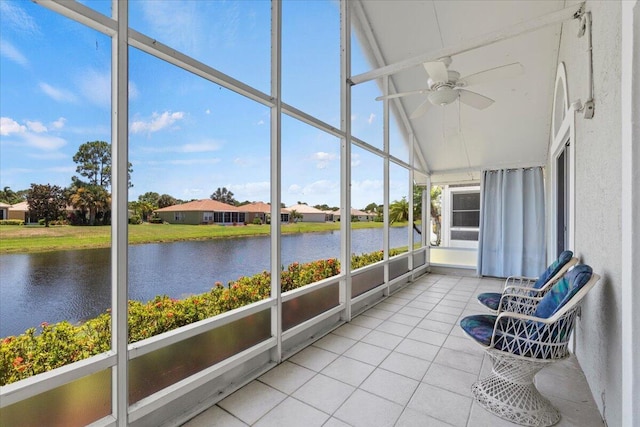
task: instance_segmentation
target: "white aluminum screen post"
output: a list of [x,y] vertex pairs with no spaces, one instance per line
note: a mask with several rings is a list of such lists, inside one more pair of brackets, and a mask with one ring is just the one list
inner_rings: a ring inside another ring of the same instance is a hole
[[271,222],[270,226],[271,258],[271,298],[276,300],[276,305],[271,310],[271,334],[276,337],[277,345],[272,352],[272,360],[280,363],[282,356],[282,319],[281,276],[281,210],[280,206],[281,200],[281,117],[282,113],[281,92],[281,50],[282,4],[280,0],[273,0],[271,14],[271,93],[275,103],[271,108],[271,132],[270,137],[271,151],[270,162],[271,169],[270,173],[271,185]]
[[413,188],[415,184],[414,175],[414,163],[413,165],[414,153],[413,146],[414,136],[412,132],[409,136],[409,162],[410,166],[409,171],[409,206],[408,219],[409,223],[408,230],[408,252],[410,255],[408,259],[408,269],[413,273],[414,264],[413,259],[414,243],[413,239],[414,229],[414,208],[415,204]]
[[341,54],[340,58],[341,76],[341,130],[345,133],[341,140],[341,155],[340,159],[341,180],[340,209],[341,215],[340,228],[341,244],[340,261],[343,278],[341,282],[339,300],[340,304],[344,304],[344,311],[341,319],[350,322],[351,318],[351,227],[350,215],[351,199],[351,86],[349,80],[351,71],[350,62],[351,51],[350,38],[351,27],[350,14],[350,4],[345,0],[341,0],[340,4],[341,22],[340,34],[341,40]]
[[[389,285],[389,248],[390,250],[389,240],[390,222],[389,217],[390,211],[389,206],[390,194],[390,169],[389,146],[389,99],[383,100],[383,147],[384,151],[383,194],[383,249],[384,271],[384,282],[386,285],[383,295],[388,296],[390,292]],[[383,88],[383,93],[388,93],[389,76],[384,76],[382,80]]]
[[127,347],[128,339],[127,320],[128,298],[128,172],[128,0],[112,0],[112,12],[117,21],[117,31],[112,43],[112,213],[111,277],[112,289],[112,348],[117,354],[117,362],[113,370],[113,383],[112,387],[113,399],[112,407],[119,426],[126,426],[128,422],[128,360]]
[[430,263],[430,236],[432,231],[431,218],[431,176],[427,175],[426,186],[422,193],[422,203],[423,209],[422,216],[424,223],[422,230],[423,230],[422,237],[422,243],[425,248],[426,246],[426,262],[428,266]]

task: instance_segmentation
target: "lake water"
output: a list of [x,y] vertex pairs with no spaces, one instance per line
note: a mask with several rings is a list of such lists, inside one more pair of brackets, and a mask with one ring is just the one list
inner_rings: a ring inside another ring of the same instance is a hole
[[[22,333],[28,328],[38,326],[43,322],[53,323],[65,320],[75,323],[97,316],[111,306],[110,249],[91,249],[43,253],[2,255],[0,259],[0,337]],[[224,284],[241,276],[251,275],[270,269],[270,240],[268,236],[138,245],[129,246],[129,298],[146,301],[163,294],[176,298],[209,291],[217,280]],[[293,262],[307,262],[319,259],[338,258],[340,249],[340,231],[336,232],[283,235],[282,240],[282,265],[286,266]],[[352,253],[360,254],[382,249],[383,232],[381,228],[352,230]],[[407,228],[390,228],[390,247],[407,246]]]

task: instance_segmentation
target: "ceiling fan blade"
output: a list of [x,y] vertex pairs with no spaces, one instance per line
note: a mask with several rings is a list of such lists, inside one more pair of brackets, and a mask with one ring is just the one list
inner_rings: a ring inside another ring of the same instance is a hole
[[410,118],[413,119],[417,118],[421,116],[426,113],[426,112],[430,107],[432,105],[428,98],[423,103],[419,105],[417,109],[411,114]]
[[417,90],[404,92],[401,92],[384,96],[380,96],[375,98],[376,101],[384,100],[386,99],[390,99],[407,96],[417,94],[422,94],[431,92],[431,90],[429,89],[421,89]]
[[457,89],[459,93],[459,101],[477,109],[484,109],[488,107],[494,103],[494,100],[483,95],[463,89]]
[[434,61],[432,62],[426,62],[422,64],[430,77],[434,82],[448,82],[448,74],[446,65],[441,61]]
[[519,63],[513,63],[485,70],[459,79],[465,81],[467,86],[473,85],[490,81],[502,80],[518,76],[524,73],[524,67]]

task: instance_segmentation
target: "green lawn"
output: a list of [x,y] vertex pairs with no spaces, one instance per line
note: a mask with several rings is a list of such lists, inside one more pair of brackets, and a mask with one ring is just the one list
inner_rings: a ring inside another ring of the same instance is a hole
[[[111,226],[53,226],[46,228],[42,226],[0,226],[0,254],[32,252],[109,247],[111,239]],[[179,241],[190,240],[200,240],[244,236],[266,235],[270,234],[270,225],[226,226],[210,225],[146,224],[129,226],[129,244],[136,244]],[[281,228],[282,233],[301,233],[340,230],[340,223],[297,223],[295,224],[283,224]],[[382,228],[382,222],[355,222],[351,224],[354,229],[365,228]],[[398,223],[393,226],[406,226],[406,223]]]

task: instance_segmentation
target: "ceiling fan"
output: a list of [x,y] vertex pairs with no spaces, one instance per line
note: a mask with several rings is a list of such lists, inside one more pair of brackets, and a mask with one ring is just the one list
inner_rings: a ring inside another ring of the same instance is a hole
[[410,118],[414,119],[424,114],[431,105],[443,106],[451,103],[458,99],[463,103],[477,109],[484,109],[493,104],[494,100],[485,96],[462,88],[487,81],[505,79],[517,76],[523,73],[523,66],[519,63],[512,63],[489,69],[461,78],[457,71],[448,69],[451,62],[451,57],[445,57],[436,61],[423,63],[424,67],[429,76],[427,88],[377,97],[376,100],[390,99],[418,94],[428,94],[426,100],[411,114]]

